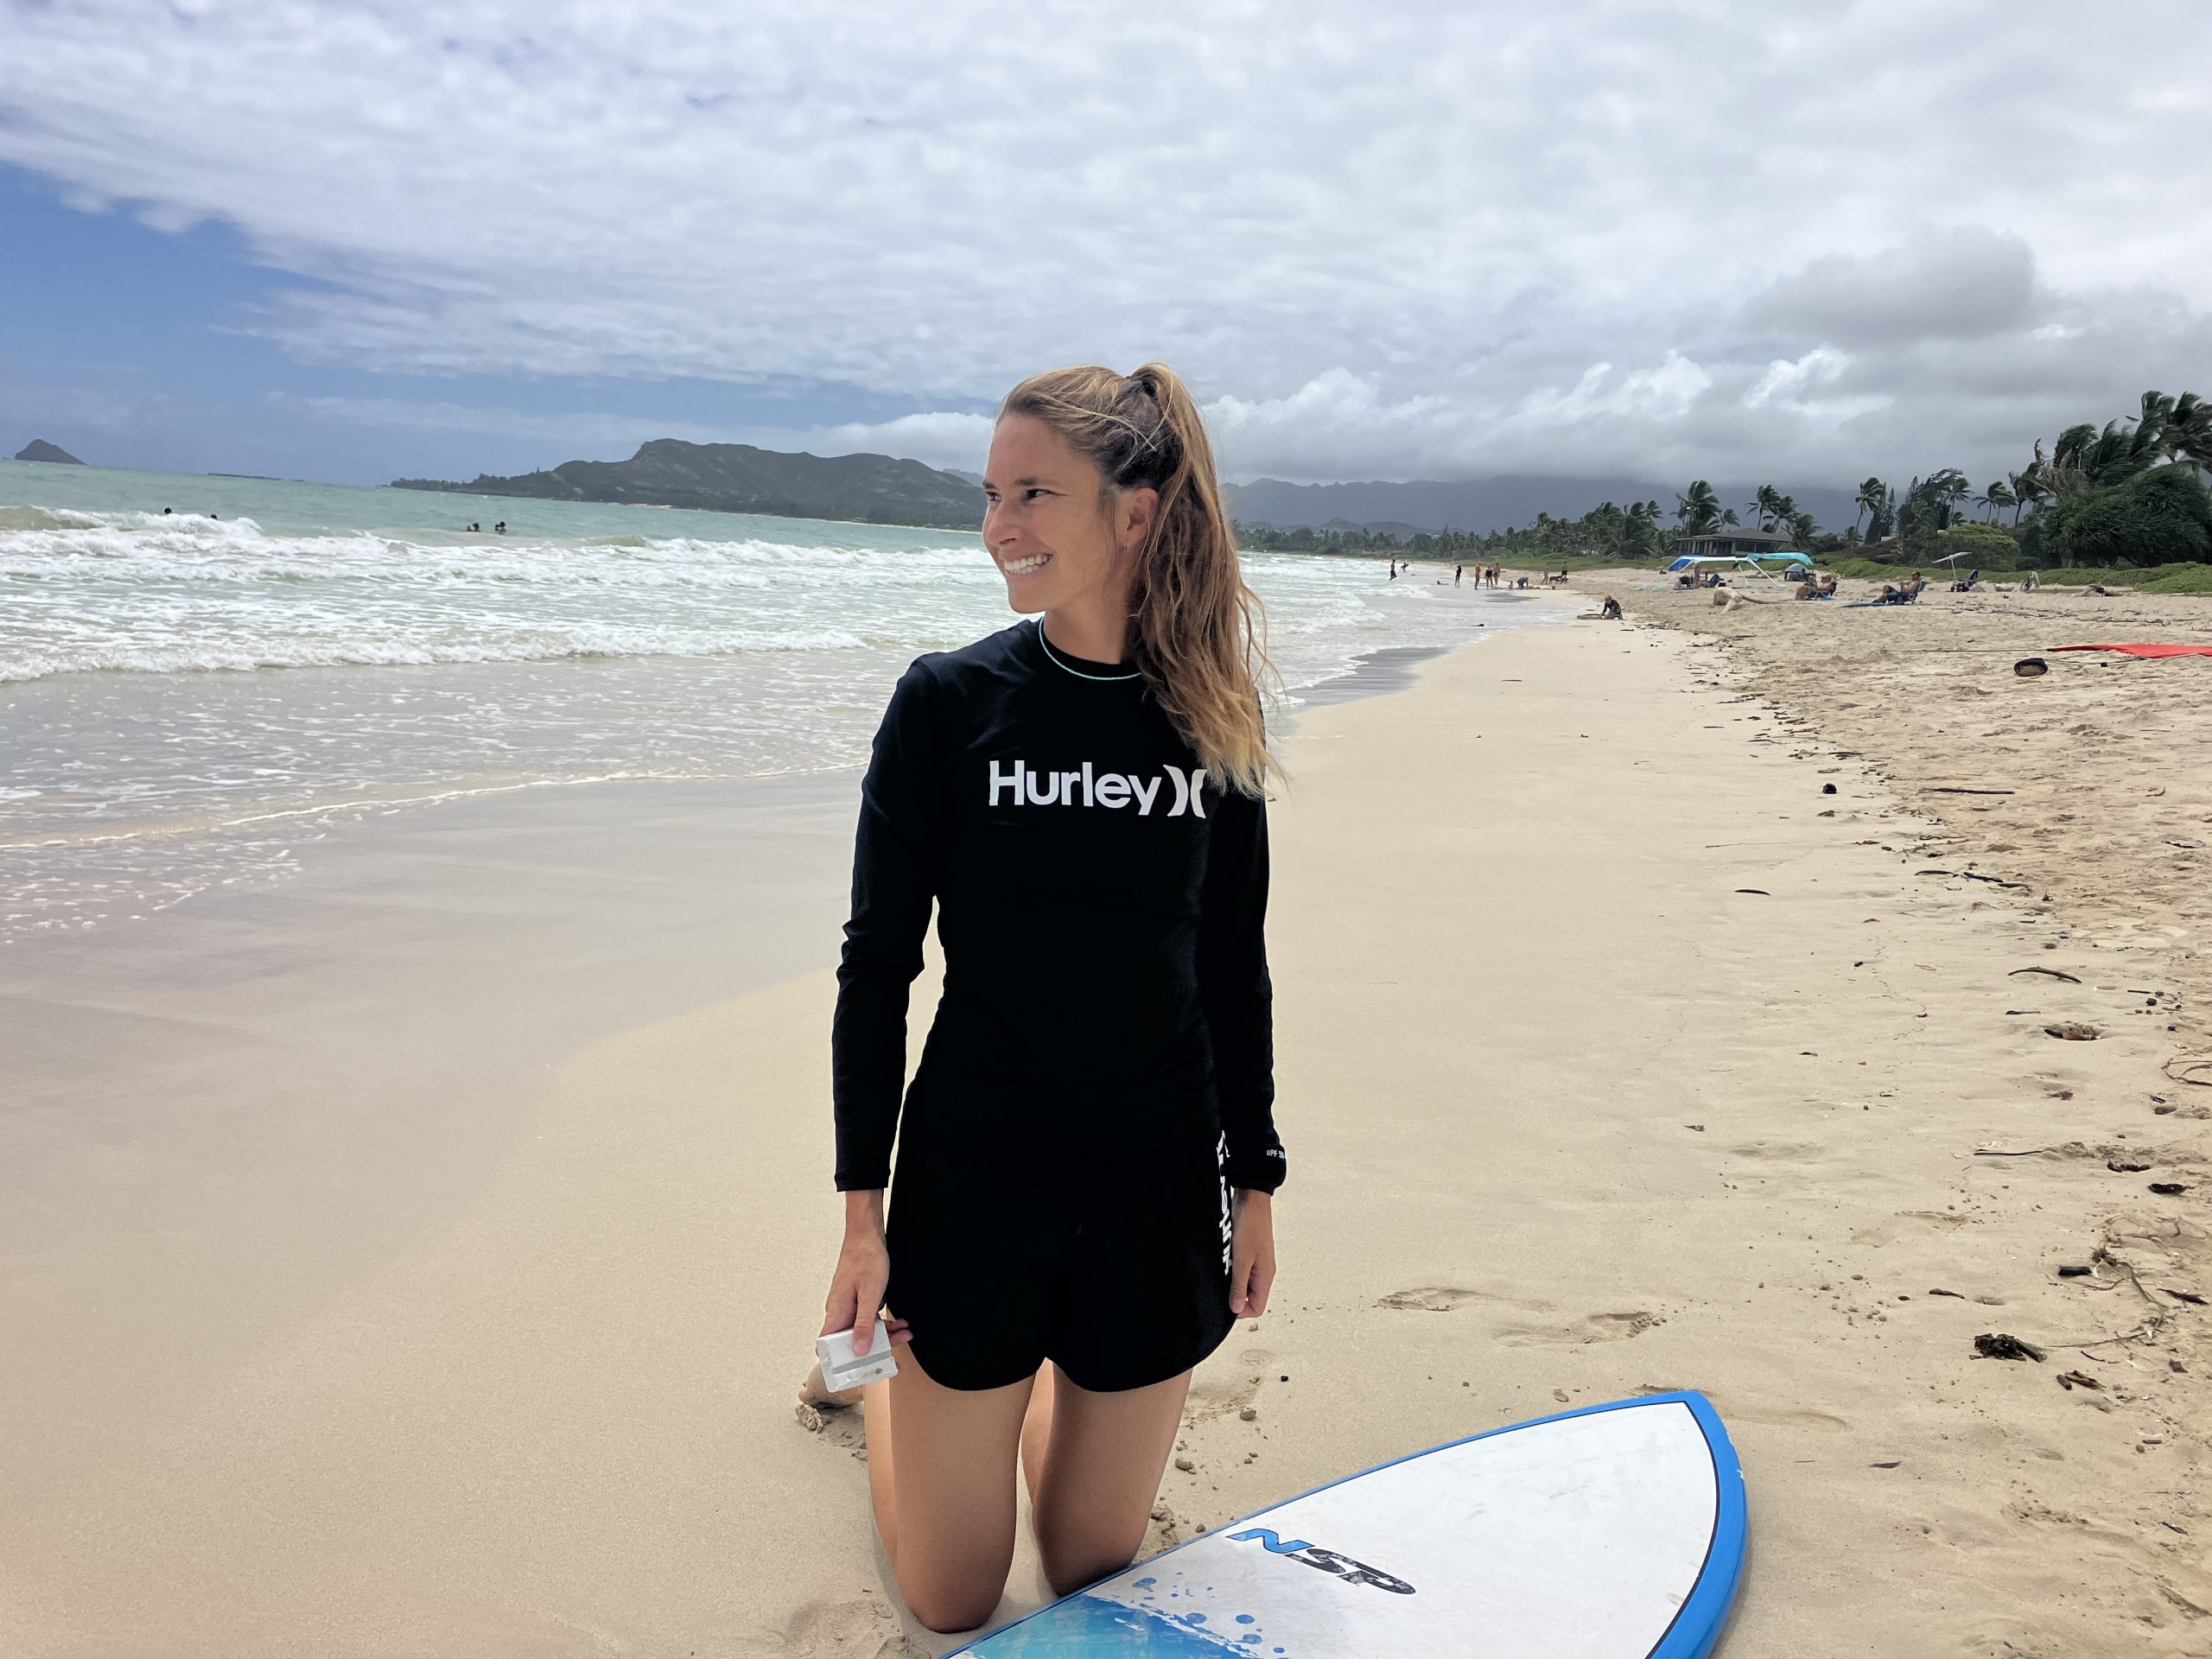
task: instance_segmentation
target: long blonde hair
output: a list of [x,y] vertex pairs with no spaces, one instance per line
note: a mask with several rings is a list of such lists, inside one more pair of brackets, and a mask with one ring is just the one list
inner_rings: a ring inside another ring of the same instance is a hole
[[999,414],[1033,416],[1062,435],[1098,468],[1111,490],[1157,490],[1160,501],[1140,551],[1131,593],[1127,651],[1157,701],[1217,784],[1258,796],[1281,767],[1268,750],[1260,685],[1274,671],[1265,651],[1264,617],[1259,599],[1243,580],[1208,439],[1197,406],[1180,378],[1164,365],[1150,362],[1126,378],[1099,365],[1061,368],[1029,378],[1007,395]]

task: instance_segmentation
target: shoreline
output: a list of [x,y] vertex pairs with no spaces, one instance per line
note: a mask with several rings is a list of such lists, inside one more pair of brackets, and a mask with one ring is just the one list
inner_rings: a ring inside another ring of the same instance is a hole
[[[2152,1262],[2129,1227],[2201,1216],[2201,1192],[2164,1201],[2103,1166],[2119,1137],[2179,1157],[2185,1128],[2140,1104],[2164,1050],[2096,986],[2095,939],[1984,884],[1916,879],[1877,843],[1899,816],[1889,786],[1700,675],[1688,635],[1584,625],[1523,628],[1389,671],[1411,688],[1300,710],[1274,820],[1279,1070],[1293,1178],[1278,1212],[1285,1267],[1274,1310],[1202,1368],[1154,1544],[1441,1440],[1654,1387],[1703,1387],[1731,1427],[1751,1482],[1755,1561],[1730,1651],[2185,1654],[2202,1632],[2202,1449],[2185,1433],[2205,1375],[2131,1369],[2129,1345],[2059,1351],[2057,1338],[2107,1335],[2118,1271],[2061,1281],[2055,1261]],[[56,1005],[111,1022],[93,1047],[56,1030],[57,1067],[97,1051],[121,1069],[99,1121],[109,1152],[54,1173],[55,1205],[106,1191],[124,1228],[149,1168],[131,1102],[158,1096],[185,1134],[219,1033],[235,1074],[312,1085],[297,1060],[332,1028],[287,1030],[286,988],[348,1003],[358,1058],[385,1025],[359,997],[414,976],[428,1100],[390,1128],[398,1162],[431,1155],[474,1109],[504,1125],[406,1228],[221,1344],[189,1346],[180,1319],[143,1333],[128,1369],[162,1378],[158,1398],[118,1394],[99,1341],[51,1354],[45,1423],[8,1412],[17,1501],[0,1521],[0,1631],[10,1647],[56,1655],[625,1651],[639,1656],[944,1653],[894,1608],[843,1425],[805,1434],[790,1408],[831,1252],[826,1036],[848,823],[794,786],[756,821],[785,850],[703,817],[652,849],[625,820],[628,870],[586,868],[575,834],[550,836],[524,871],[422,846],[423,895],[391,911],[386,846],[330,888],[321,932],[287,931],[273,900],[241,901],[228,946],[140,964],[149,982],[197,973],[194,995],[119,1022],[127,987]],[[2067,1009],[2113,1027],[2108,1041],[2060,1045],[2011,1015],[2027,956],[2083,982]],[[42,1234],[10,1248],[14,1286],[60,1284],[69,1243],[128,1277],[117,1239]],[[474,1096],[530,1039],[480,1040],[527,1001],[568,1057]],[[238,1204],[245,1135],[271,1128],[243,1111],[191,1172],[203,1196]],[[695,945],[632,984],[651,896]],[[378,1165],[339,1161],[293,1208],[372,1196]],[[349,929],[381,914],[388,950],[366,985],[341,960]],[[1972,1335],[1994,1328],[2050,1346],[2050,1364],[1976,1359]],[[437,971],[420,931],[444,919],[476,936],[474,958]],[[99,1336],[92,1311],[62,1296],[35,1305],[53,1332]],[[1039,1599],[1025,1541],[1002,1618]],[[728,939],[727,879],[742,874],[753,921]],[[2051,1383],[2069,1366],[2101,1379],[2095,1394]]]
[[[0,959],[48,938],[66,938],[86,928],[119,927],[238,887],[269,888],[294,879],[299,855],[320,858],[327,843],[374,831],[378,822],[509,798],[518,818],[565,809],[530,805],[531,795],[614,786],[743,787],[779,779],[857,776],[866,760],[866,731],[856,739],[819,735],[813,760],[747,770],[663,771],[619,769],[592,776],[540,776],[517,771],[442,778],[398,777],[322,784],[323,799],[195,802],[188,816],[171,805],[164,815],[133,819],[87,819],[0,835],[0,886],[15,885],[16,910],[0,903]],[[1278,735],[1292,731],[1303,709],[1398,690],[1411,683],[1406,668],[1446,647],[1388,647],[1356,653],[1346,668],[1285,691],[1274,723]],[[125,896],[112,868],[63,874],[57,861],[97,861],[143,845],[173,849],[156,881],[149,869],[137,870],[137,890]],[[22,683],[33,703],[64,702],[95,695],[96,686],[68,684],[66,680],[98,681],[99,675],[79,674]],[[855,691],[852,708],[887,696],[892,673],[878,686]],[[88,881],[104,880],[105,911],[91,914]],[[466,664],[494,672],[532,672],[545,664]],[[420,696],[422,668],[401,671]],[[335,671],[354,677],[390,671],[347,666]],[[840,746],[858,749],[849,760],[837,757]]]

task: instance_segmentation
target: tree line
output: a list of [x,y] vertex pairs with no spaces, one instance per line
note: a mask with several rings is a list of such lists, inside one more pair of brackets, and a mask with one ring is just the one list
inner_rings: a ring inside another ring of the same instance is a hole
[[2049,445],[2036,440],[2029,463],[1977,490],[1961,469],[1948,467],[1912,480],[1902,495],[1879,478],[1867,478],[1855,497],[1870,554],[1921,563],[1946,552],[1963,552],[1988,568],[2177,563],[2212,560],[2212,495],[2203,473],[2212,463],[2212,405],[2191,391],[2173,397],[2152,390],[2143,394],[2134,416],[2067,427]]
[[1531,524],[1478,533],[1448,530],[1403,537],[1380,531],[1237,524],[1239,544],[1254,550],[1352,554],[1403,553],[1461,559],[1605,557],[1639,560],[1668,555],[1681,540],[1745,524],[1785,535],[1792,546],[1815,555],[1847,553],[1900,563],[1927,563],[1955,552],[1987,569],[2120,564],[2145,565],[2212,561],[2212,494],[2203,474],[2212,465],[2212,404],[2190,391],[2173,397],[2151,390],[2131,417],[2068,427],[2047,446],[2037,439],[2027,465],[1977,490],[1961,470],[1946,467],[1912,479],[1902,494],[1888,481],[1871,475],[1857,487],[1854,522],[1840,531],[1825,531],[1789,494],[1761,484],[1739,513],[1704,480],[1692,480],[1667,514],[1658,500],[1602,504],[1576,518],[1558,518],[1541,512]]

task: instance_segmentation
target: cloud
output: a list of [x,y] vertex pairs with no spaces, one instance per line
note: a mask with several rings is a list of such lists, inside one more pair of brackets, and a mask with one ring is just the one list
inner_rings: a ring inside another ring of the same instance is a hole
[[[537,379],[556,405],[595,378],[834,383],[943,413],[792,429],[787,438],[976,465],[981,407],[1040,365],[1166,357],[1199,388],[1238,471],[1313,478],[1619,469],[1655,476],[1992,465],[2055,422],[2121,412],[2145,385],[2212,386],[2212,221],[2186,206],[2212,192],[2212,148],[2201,144],[2212,42],[2189,0],[2134,0],[2085,36],[2078,8],[2038,0],[1885,0],[1783,13],[1752,0],[1667,9],[1622,0],[1547,6],[1382,0],[1356,14],[1321,1],[704,8],[687,0],[455,0],[427,9],[338,0],[284,7],[79,0],[0,9],[0,154],[67,195],[171,228],[219,219],[290,283],[242,323],[310,365]],[[582,447],[630,443],[627,418],[510,410],[500,419]]]
[[2013,331],[2030,317],[2035,304],[2034,257],[2024,240],[1971,226],[1922,233],[1905,244],[1866,257],[1828,255],[1772,284],[1746,308],[1746,321],[1791,335],[1847,346],[1899,345],[1929,338],[1978,339]]

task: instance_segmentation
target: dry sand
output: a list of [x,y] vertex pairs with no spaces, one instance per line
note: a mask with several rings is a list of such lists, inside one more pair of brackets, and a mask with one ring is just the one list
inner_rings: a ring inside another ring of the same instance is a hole
[[[1910,810],[1905,743],[1786,726],[1745,677],[1800,674],[1794,695],[1845,700],[1815,640],[1716,647],[1682,632],[1583,623],[1504,635],[1425,665],[1414,690],[1313,712],[1287,745],[1295,786],[1274,808],[1281,1113],[1294,1173],[1278,1207],[1284,1270],[1274,1309],[1202,1371],[1157,1536],[1177,1538],[1351,1469],[1499,1423],[1653,1388],[1703,1388],[1732,1427],[1751,1484],[1754,1558],[1731,1655],[2187,1655],[2212,1649],[2200,1310],[2167,1291],[2204,1292],[2207,1128],[2167,1065],[2202,1041],[2181,961],[2191,926],[2121,857],[2090,874],[2061,832],[2035,842],[2050,878],[1962,844]],[[825,1073],[833,928],[811,973],[596,1042],[561,1069],[503,1159],[448,1218],[131,1418],[110,1418],[11,1486],[0,1521],[0,1651],[36,1655],[879,1655],[947,1649],[902,1617],[871,1537],[850,1423],[806,1433],[791,1408],[835,1242]],[[2205,734],[2172,702],[2171,747],[2114,766],[2113,786],[2206,788]],[[2069,722],[2126,727],[2094,689],[2132,682],[2088,664],[2032,691]],[[2045,1363],[1977,1358],[1972,1338],[1996,1331],[2044,1346]],[[1967,861],[2030,877],[2031,893],[1916,872]],[[1943,777],[2004,786],[1954,731]],[[1039,1599],[1026,1553],[1002,1614]],[[2099,1026],[2094,1043],[2045,1036],[2061,1018]],[[1830,626],[1918,620],[1829,612]]]

